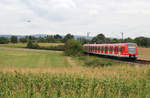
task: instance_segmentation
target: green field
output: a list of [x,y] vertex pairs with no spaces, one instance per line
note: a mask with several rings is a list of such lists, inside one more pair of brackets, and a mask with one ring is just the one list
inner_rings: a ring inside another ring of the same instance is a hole
[[[9,73],[0,73],[0,95],[2,98],[6,98],[10,97],[15,98],[149,98],[150,96],[150,92],[149,94],[150,88],[150,68],[146,67],[149,69],[143,68],[139,69],[139,68],[123,67],[122,69],[120,66],[120,70],[115,72],[118,72],[117,75],[113,75],[105,76],[107,73],[102,72],[103,77],[97,77],[98,75],[93,76],[95,77],[90,77],[90,74],[86,75],[83,74],[86,72],[82,72],[78,74],[70,74],[70,75],[66,73],[64,74],[51,74],[47,73],[41,74],[37,74],[29,73],[31,74]],[[120,72],[125,68],[126,68],[128,69],[123,71],[127,73],[121,73]],[[112,72],[107,69],[104,68],[105,71]],[[97,73],[101,73],[98,70]],[[91,73],[92,74],[93,73],[89,71],[89,73]],[[114,68],[111,70],[115,70]],[[137,70],[139,71],[134,71]],[[113,74],[115,73],[110,73]]]
[[[12,45],[7,46],[5,45],[1,45],[0,50],[0,97],[3,98],[47,98],[105,98],[150,98],[150,67],[146,66],[127,64],[118,63],[114,61],[104,59],[99,57],[91,56],[72,57],[64,56],[63,52],[59,51],[37,50],[32,49],[18,48]],[[147,54],[145,50],[142,55]],[[43,46],[47,46],[47,44],[43,44]],[[16,44],[20,47],[22,45]]]
[[9,66],[26,67],[49,67],[68,66],[68,64],[67,57],[64,56],[62,52],[58,52],[44,51],[37,50],[36,52],[36,50],[22,49],[6,48],[0,48],[0,66]]

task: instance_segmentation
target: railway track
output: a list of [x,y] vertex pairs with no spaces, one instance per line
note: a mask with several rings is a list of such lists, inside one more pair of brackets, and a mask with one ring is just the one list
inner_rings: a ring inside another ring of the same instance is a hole
[[150,66],[150,60],[139,60],[141,59],[134,61],[134,63],[143,64],[148,65],[149,64]]
[[135,60],[125,58],[121,58],[109,56],[99,55],[94,54],[90,54],[88,55],[97,56],[111,60],[118,61],[116,62],[121,62],[131,64],[137,64],[146,65],[150,65],[150,60],[143,60],[139,59]]

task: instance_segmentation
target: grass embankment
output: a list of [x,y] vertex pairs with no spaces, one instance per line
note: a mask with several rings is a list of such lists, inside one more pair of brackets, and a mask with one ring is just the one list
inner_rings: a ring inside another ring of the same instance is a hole
[[7,67],[9,66],[14,67],[53,67],[64,66],[68,66],[68,64],[67,57],[63,55],[63,52],[57,52],[53,51],[55,52],[49,51],[45,51],[35,50],[25,49],[9,48],[0,48],[0,66]]

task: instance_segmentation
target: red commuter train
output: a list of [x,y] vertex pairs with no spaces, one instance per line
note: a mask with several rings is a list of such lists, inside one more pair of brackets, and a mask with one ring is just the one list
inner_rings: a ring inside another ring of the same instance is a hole
[[116,44],[84,44],[84,51],[87,53],[89,53],[103,55],[112,56],[126,58],[135,59],[133,60],[137,59],[138,55],[138,47],[136,43],[120,43]]

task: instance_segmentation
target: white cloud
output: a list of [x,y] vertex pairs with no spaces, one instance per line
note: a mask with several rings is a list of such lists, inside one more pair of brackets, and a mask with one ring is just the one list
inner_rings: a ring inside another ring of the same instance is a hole
[[[132,37],[144,35],[150,37],[149,33],[150,31],[149,27],[150,25],[149,23],[150,19],[149,20],[150,14],[150,1],[148,0],[0,0],[0,22],[1,20],[0,29],[0,34],[28,34],[43,33],[54,32],[62,34],[65,34],[62,32],[73,32],[73,34],[78,34],[83,35],[87,34],[84,32],[94,32],[90,34],[93,36],[99,33],[103,33],[107,35],[108,36],[115,37],[115,35],[121,36],[119,32],[126,32],[126,37],[130,36]],[[30,24],[26,21],[31,20]],[[112,32],[117,32],[113,35]]]

